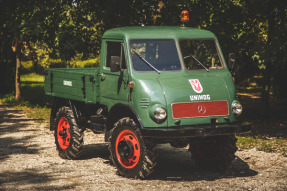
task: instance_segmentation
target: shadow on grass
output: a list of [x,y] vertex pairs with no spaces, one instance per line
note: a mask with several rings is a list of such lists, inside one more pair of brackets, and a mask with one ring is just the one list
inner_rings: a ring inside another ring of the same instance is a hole
[[50,107],[52,102],[52,97],[45,95],[44,88],[43,86],[38,85],[36,86],[23,86],[21,89],[22,92],[20,93],[23,95],[21,95],[23,99],[33,106],[45,106]]
[[23,81],[22,80],[21,85],[25,85],[23,86],[28,85],[37,85],[42,87],[43,88],[44,87],[44,83],[43,82],[35,81]]
[[[39,118],[35,119],[27,118],[20,118],[17,116],[23,114],[23,111],[16,109],[12,109],[8,107],[12,107],[8,105],[0,105],[0,126],[1,128],[1,124],[6,122],[7,123],[19,123],[33,121],[42,121],[45,119]],[[8,128],[10,129],[7,131],[17,131],[17,128],[5,127]],[[0,132],[2,132],[6,131],[5,128],[2,127],[0,130]],[[25,125],[24,123],[23,125]]]

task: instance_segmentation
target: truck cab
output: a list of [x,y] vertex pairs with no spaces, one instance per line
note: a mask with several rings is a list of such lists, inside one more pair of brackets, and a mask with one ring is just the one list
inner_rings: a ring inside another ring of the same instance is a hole
[[144,178],[152,172],[156,162],[156,154],[154,148],[157,144],[168,143],[176,147],[184,147],[188,145],[193,158],[197,164],[205,168],[221,170],[227,168],[235,157],[235,153],[237,149],[235,134],[250,131],[250,126],[239,122],[238,117],[242,111],[242,107],[237,97],[234,82],[221,51],[218,40],[212,32],[195,28],[183,27],[143,26],[145,27],[125,27],[108,30],[104,33],[102,41],[100,67],[96,69],[48,69],[46,73],[45,90],[47,94],[56,97],[51,112],[51,128],[55,133],[56,144],[60,157],[71,159],[78,158],[82,149],[82,135],[85,128],[90,128],[96,133],[105,132],[105,141],[110,143],[109,149],[112,161],[122,176],[136,178]]
[[[241,106],[236,96],[235,87],[233,80],[222,54],[218,41],[213,33],[203,30],[193,28],[179,27],[127,27],[109,30],[103,36],[101,64],[100,102],[107,106],[108,110],[119,103],[129,105],[135,112],[140,123],[145,136],[174,137],[179,131],[191,134],[206,134],[205,129],[211,128],[218,129],[228,127],[227,131],[233,129],[229,126],[237,121],[236,117],[240,115],[241,110]],[[117,57],[118,62],[112,62]]]

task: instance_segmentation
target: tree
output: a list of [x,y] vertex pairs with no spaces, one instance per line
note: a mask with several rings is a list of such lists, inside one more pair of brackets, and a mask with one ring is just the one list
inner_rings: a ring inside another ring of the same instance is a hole
[[[25,42],[35,42],[39,40],[44,40],[48,36],[52,34],[47,32],[50,28],[45,27],[44,21],[49,12],[47,10],[51,9],[53,1],[43,1],[37,0],[33,1],[7,0],[0,0],[0,27],[1,41],[0,58],[1,76],[4,80],[1,80],[1,92],[6,93],[16,89],[16,100],[19,101],[20,99],[20,71],[19,73],[21,62],[21,51],[23,47],[22,44]],[[12,88],[12,86],[16,74],[16,88]],[[12,53],[11,44],[14,50],[15,54]]]
[[[287,30],[287,6],[286,2],[278,0],[274,1],[268,0],[261,1],[257,0],[251,1],[244,1],[242,5],[248,19],[248,23],[250,30],[245,32],[250,35],[246,37],[253,43],[250,51],[250,55],[256,55],[255,58],[258,63],[258,66],[263,77],[261,81],[262,94],[262,99],[264,114],[267,115],[270,110],[270,93],[272,88],[277,97],[287,97],[286,83],[287,79],[286,75],[287,69],[287,56],[285,53],[287,45],[287,38],[285,34]],[[255,33],[252,37],[249,36],[253,33]]]
[[20,102],[20,74],[21,60],[22,54],[21,54],[23,47],[23,42],[19,40],[14,40],[12,43],[12,47],[11,47],[14,53],[15,51],[16,55],[16,70],[15,87],[15,91],[16,93],[15,98],[16,102]]

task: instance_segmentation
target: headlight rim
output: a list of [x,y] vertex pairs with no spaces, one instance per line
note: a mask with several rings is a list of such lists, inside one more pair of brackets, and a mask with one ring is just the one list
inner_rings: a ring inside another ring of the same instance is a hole
[[238,101],[233,101],[232,106],[232,113],[236,116],[240,116],[241,115],[243,111],[243,107],[241,103]]
[[[154,112],[154,116],[153,116],[155,120],[160,121],[161,121],[165,120],[167,116],[167,112],[164,108],[160,107],[156,107],[158,108],[155,108]],[[165,115],[163,117],[159,118],[158,119],[157,115]],[[162,113],[163,111],[164,113],[165,114]],[[161,114],[156,114],[159,113]]]
[[[157,123],[160,124],[164,123],[167,120],[168,116],[168,111],[164,105],[162,104],[155,104],[149,108],[149,115],[152,120]],[[165,117],[160,119],[158,118],[156,118],[155,113],[158,109],[163,109],[165,112]]]

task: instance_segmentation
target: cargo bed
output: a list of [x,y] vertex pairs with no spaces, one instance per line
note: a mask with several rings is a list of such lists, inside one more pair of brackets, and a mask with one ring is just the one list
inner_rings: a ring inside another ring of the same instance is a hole
[[99,68],[72,68],[68,69],[64,68],[53,69],[47,69],[45,76],[45,84],[44,89],[46,94],[58,97],[91,103],[95,103],[99,101],[99,78],[98,80]]

